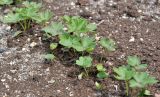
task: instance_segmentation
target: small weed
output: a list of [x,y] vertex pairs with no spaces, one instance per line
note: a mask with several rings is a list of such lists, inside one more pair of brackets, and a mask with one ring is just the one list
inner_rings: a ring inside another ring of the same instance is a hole
[[76,60],[76,64],[79,66],[84,68],[86,75],[87,76],[89,76],[87,68],[91,67],[92,65],[92,61],[93,59],[89,56],[85,56],[83,57],[79,57],[79,60]]

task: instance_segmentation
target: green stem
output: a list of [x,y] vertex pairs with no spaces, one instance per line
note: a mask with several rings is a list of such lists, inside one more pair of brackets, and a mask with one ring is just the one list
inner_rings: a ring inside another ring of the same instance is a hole
[[84,69],[88,78],[88,75],[89,77],[88,72],[85,67]]
[[24,25],[20,22],[19,23],[23,29],[24,31],[25,29]]
[[129,95],[129,87],[127,79],[125,82],[126,89],[126,93],[128,97]]
[[27,20],[24,20],[24,33],[26,31],[27,27]]
[[28,30],[30,27],[31,20],[28,20]]

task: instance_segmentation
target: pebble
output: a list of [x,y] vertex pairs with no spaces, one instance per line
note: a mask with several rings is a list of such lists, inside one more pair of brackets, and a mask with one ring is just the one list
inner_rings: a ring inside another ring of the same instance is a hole
[[130,42],[134,42],[135,40],[135,39],[132,35],[129,41]]
[[36,46],[38,44],[36,42],[32,42],[30,45],[31,48],[32,46],[32,48]]
[[52,84],[56,81],[52,79],[49,81],[47,82],[51,84]]
[[7,80],[5,79],[1,79],[1,82],[5,82]]
[[72,4],[70,5],[75,6],[75,3],[73,2],[70,3]]
[[60,93],[62,91],[58,90],[57,89],[57,93]]
[[11,73],[14,73],[18,70],[10,70]]
[[73,92],[71,92],[70,91],[69,96],[74,96]]

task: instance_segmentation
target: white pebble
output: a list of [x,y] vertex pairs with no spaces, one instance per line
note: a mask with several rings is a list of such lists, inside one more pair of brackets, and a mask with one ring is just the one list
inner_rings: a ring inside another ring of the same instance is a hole
[[134,42],[135,40],[135,39],[132,35],[129,41],[130,42]]
[[75,6],[75,3],[73,2],[70,3],[72,4],[70,5]]
[[30,45],[31,48],[32,46],[32,48],[36,46],[38,44],[36,42],[32,42]]
[[6,79],[1,79],[1,83],[2,82],[6,81]]

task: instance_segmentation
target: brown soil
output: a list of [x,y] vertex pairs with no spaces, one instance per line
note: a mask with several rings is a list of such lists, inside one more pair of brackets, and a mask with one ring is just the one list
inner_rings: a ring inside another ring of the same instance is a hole
[[[47,48],[50,41],[43,41],[42,32],[40,31],[33,31],[33,33],[28,33],[21,36],[17,38],[12,38],[10,31],[6,33],[0,37],[0,49],[2,48],[7,49],[0,53],[0,97],[125,97],[124,92],[125,94],[124,83],[115,80],[112,75],[112,67],[121,65],[126,64],[126,56],[131,55],[137,55],[141,57],[143,63],[147,63],[148,67],[146,71],[148,72],[159,80],[160,80],[160,38],[160,1],[156,0],[43,0],[44,8],[52,10],[54,14],[53,21],[58,20],[60,16],[67,15],[79,15],[87,19],[92,22],[98,23],[97,36],[99,37],[104,36],[113,38],[117,42],[118,46],[117,51],[110,53],[102,51],[98,48],[96,50],[93,55],[96,60],[96,56],[103,56],[103,62],[106,66],[107,70],[110,74],[110,77],[103,80],[99,80],[94,77],[91,77],[80,80],[77,79],[77,75],[80,73],[80,69],[74,65],[75,61],[78,57],[78,55],[70,55],[60,50],[56,50],[57,60],[54,62],[48,62],[43,59],[42,54],[45,54],[48,50]],[[160,94],[160,82],[148,88],[152,94]],[[104,90],[100,91],[95,90],[94,81],[102,82],[104,86]],[[36,43],[36,45],[32,47],[32,43]],[[0,26],[2,29],[3,24]],[[94,62],[97,63],[99,60]]]

